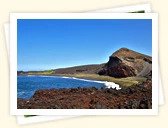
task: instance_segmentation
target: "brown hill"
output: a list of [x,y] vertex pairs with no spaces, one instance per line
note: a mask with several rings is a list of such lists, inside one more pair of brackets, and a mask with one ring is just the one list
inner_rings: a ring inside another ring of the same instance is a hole
[[54,72],[56,74],[74,74],[79,73],[92,74],[96,74],[101,70],[102,70],[105,64],[96,64],[92,65],[86,65],[71,67],[65,68],[55,69]]
[[103,68],[103,69],[98,72],[99,75],[107,75],[109,76],[121,78],[122,77],[139,76],[149,77],[150,74],[151,76],[152,68],[152,57],[142,54],[126,48],[121,48],[115,52],[109,57],[109,61],[107,62]]
[[151,78],[152,72],[152,57],[145,55],[129,49],[125,48],[121,48],[115,52],[109,57],[109,61],[107,63],[99,64],[87,65],[77,66],[65,68],[56,69],[52,70],[40,71],[30,71],[28,72],[18,71],[18,75],[27,75],[25,74],[32,75],[49,75],[74,74],[80,74],[78,73],[85,74],[96,74],[109,76],[118,78],[136,76],[140,76],[144,77]]

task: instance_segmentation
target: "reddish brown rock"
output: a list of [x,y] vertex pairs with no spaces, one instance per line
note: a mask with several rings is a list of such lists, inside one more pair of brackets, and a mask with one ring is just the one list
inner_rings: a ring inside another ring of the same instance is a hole
[[97,73],[100,75],[106,75],[119,78],[123,77],[140,76],[146,77],[152,70],[152,58],[150,56],[144,55],[142,54],[126,48],[121,48],[115,52],[109,57],[109,61],[105,64],[104,68]]
[[17,103],[18,107],[18,109],[151,109],[152,103],[152,89],[151,82],[149,79],[148,81],[143,83],[143,84],[131,87],[126,88],[122,88],[121,90],[110,89],[104,88],[100,89],[92,88],[85,88],[65,89],[60,89],[40,90],[36,91],[32,98],[28,100],[18,99]]
[[136,76],[135,71],[132,67],[129,66],[124,64],[125,63],[120,63],[122,64],[119,64],[115,66],[109,67],[107,71],[107,75],[110,76],[119,78],[126,77]]

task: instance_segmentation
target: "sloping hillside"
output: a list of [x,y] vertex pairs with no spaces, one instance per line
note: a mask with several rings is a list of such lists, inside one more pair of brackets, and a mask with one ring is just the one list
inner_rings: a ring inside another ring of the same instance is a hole
[[75,74],[79,73],[92,74],[96,74],[101,70],[102,70],[105,64],[96,64],[92,65],[88,65],[78,66],[65,68],[55,69],[54,72],[56,74]]
[[88,65],[76,66],[72,67],[55,69],[51,70],[41,71],[30,71],[28,72],[18,71],[18,75],[59,75],[64,74],[62,75],[69,74],[97,74],[105,76],[109,76],[119,78],[129,77],[136,76],[151,78],[152,72],[152,57],[145,55],[129,49],[125,48],[121,48],[115,52],[109,57],[109,61],[107,63],[99,64]]

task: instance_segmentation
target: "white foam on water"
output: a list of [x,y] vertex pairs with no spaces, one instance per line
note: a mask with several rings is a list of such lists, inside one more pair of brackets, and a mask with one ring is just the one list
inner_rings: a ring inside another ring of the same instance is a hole
[[84,79],[73,77],[61,77],[63,78],[74,79],[84,81],[90,82],[101,83],[105,85],[107,89],[108,88],[112,88],[115,89],[116,87],[116,90],[120,90],[121,89],[119,85],[114,83],[114,82],[101,81],[91,80]]
[[120,90],[121,89],[119,85],[114,83],[115,82],[107,82],[106,80],[105,84],[107,87],[108,88],[114,88],[112,89],[116,88],[116,90]]
[[63,78],[68,78],[70,77],[62,76],[64,77],[60,77]]

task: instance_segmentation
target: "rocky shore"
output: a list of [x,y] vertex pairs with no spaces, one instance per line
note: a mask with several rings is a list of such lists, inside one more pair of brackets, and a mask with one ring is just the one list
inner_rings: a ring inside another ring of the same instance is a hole
[[40,90],[36,91],[34,95],[29,100],[21,99],[18,98],[17,103],[17,108],[20,109],[151,109],[152,107],[152,84],[151,80],[147,80],[147,81],[141,84],[129,87],[125,87],[120,90],[111,89],[103,88],[99,89],[93,88],[85,88],[65,89],[60,89]]

